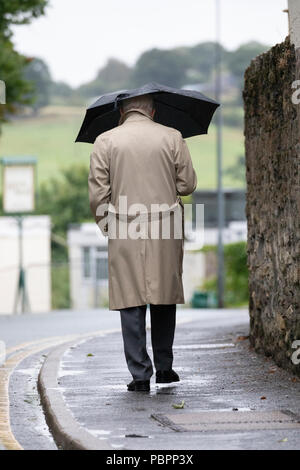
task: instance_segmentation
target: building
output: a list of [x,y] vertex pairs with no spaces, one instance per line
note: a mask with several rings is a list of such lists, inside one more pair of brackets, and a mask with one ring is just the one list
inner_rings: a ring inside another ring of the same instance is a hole
[[[25,286],[28,303],[27,311],[35,313],[51,311],[51,225],[49,216],[24,216],[23,221],[22,250],[23,264],[25,272]],[[20,304],[15,305],[16,301],[19,276],[20,248],[20,231],[16,217],[6,216],[0,218],[0,314],[11,314],[20,312]]]
[[[104,307],[108,306],[108,253],[107,238],[103,236],[100,230],[95,223],[84,223],[76,225],[71,225],[68,232],[71,304],[72,308],[77,309]],[[217,226],[217,197],[215,191],[197,191],[194,195],[194,202],[204,203],[204,230],[193,230],[193,223],[187,216],[185,223],[185,236],[183,268],[183,281],[186,303],[188,304],[192,297],[194,290],[200,287],[202,283],[207,277],[215,275],[216,269],[216,262],[213,256],[199,252],[203,245],[212,244],[217,244],[218,231]],[[247,239],[247,227],[244,213],[245,195],[244,191],[236,190],[225,190],[226,224],[223,235],[225,244]]]
[[103,307],[108,306],[108,253],[107,238],[103,236],[98,226],[94,223],[84,223],[82,224],[74,224],[70,225],[68,232],[69,266],[70,272],[70,284],[71,306],[74,309],[81,309]]
[[[246,222],[246,212],[245,214],[246,197],[244,189],[223,189],[224,199],[224,211],[225,227],[229,227],[232,222]],[[216,228],[218,225],[218,203],[217,199],[218,195],[216,190],[199,190],[194,192],[192,196],[193,200],[193,204],[204,204],[204,222],[205,228]]]
[[[96,224],[92,223],[84,223],[77,225],[71,225],[68,231],[69,263],[70,277],[71,305],[73,309],[81,309],[103,307],[108,307],[108,251],[107,238],[103,236]],[[183,271],[183,280],[187,303],[191,298],[194,288],[198,286],[204,274],[204,254],[195,251],[195,243],[187,243],[187,247],[185,251]]]

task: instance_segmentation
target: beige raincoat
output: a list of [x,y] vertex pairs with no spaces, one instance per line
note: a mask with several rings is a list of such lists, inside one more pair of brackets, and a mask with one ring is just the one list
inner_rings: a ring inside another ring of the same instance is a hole
[[[136,109],[126,113],[122,124],[102,134],[96,139],[90,161],[89,188],[90,204],[92,212],[102,232],[109,236],[108,243],[109,271],[109,307],[113,310],[148,304],[184,304],[182,280],[183,236],[174,235],[178,227],[178,213],[182,225],[182,206],[179,196],[191,194],[195,189],[197,182],[196,176],[187,146],[181,135],[177,130],[155,123],[144,111]],[[171,238],[162,234],[162,222],[169,215]],[[127,196],[126,204],[120,201],[119,196]],[[137,210],[133,204],[142,204]],[[158,210],[154,205],[161,205]]]

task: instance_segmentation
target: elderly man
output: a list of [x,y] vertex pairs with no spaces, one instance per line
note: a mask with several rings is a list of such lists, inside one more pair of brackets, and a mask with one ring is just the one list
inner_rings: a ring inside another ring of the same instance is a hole
[[[182,280],[183,234],[176,235],[174,227],[165,235],[162,230],[163,219],[168,218],[176,227],[176,219],[180,213],[180,224],[182,227],[182,204],[179,196],[191,194],[196,189],[197,181],[188,148],[179,131],[154,122],[155,110],[151,94],[121,101],[119,126],[101,134],[95,141],[90,163],[89,188],[91,210],[104,235],[108,235],[109,281],[109,306],[111,310],[120,310],[122,331],[126,361],[133,380],[127,387],[129,391],[150,391],[150,379],[153,373],[152,363],[146,348],[146,337],[145,320],[147,304],[150,304],[151,324],[151,336],[154,363],[156,370],[156,383],[169,383],[180,380],[173,368],[173,345],[176,317],[176,304],[184,304]],[[159,225],[158,232],[152,228],[155,223]],[[131,225],[137,222],[133,231]],[[124,237],[124,223],[126,228]]]

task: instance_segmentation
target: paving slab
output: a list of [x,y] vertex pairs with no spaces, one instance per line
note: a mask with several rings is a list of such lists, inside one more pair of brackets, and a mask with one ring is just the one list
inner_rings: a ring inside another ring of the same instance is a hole
[[200,312],[198,320],[179,325],[176,332],[174,351],[174,369],[182,376],[179,383],[167,385],[156,385],[152,379],[151,393],[128,392],[126,386],[131,379],[125,363],[121,334],[117,333],[95,337],[72,346],[62,355],[58,378],[58,386],[67,407],[78,424],[95,439],[113,449],[241,449],[300,449],[299,421],[300,382],[287,372],[279,368],[269,359],[255,353],[250,347],[247,338],[249,325],[237,315],[237,322],[202,322]]
[[300,432],[300,418],[296,415],[288,411],[257,411],[253,410],[247,411],[231,410],[233,411],[204,411],[182,412],[174,414],[160,415],[153,415],[152,417],[163,424],[178,432],[191,431],[235,431],[239,430],[246,431],[250,430],[287,429],[298,429]]

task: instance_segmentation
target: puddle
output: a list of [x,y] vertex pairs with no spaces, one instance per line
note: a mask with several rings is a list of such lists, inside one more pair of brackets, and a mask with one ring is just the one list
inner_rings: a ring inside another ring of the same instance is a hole
[[[93,436],[103,440],[103,439],[107,439],[108,437],[109,434],[111,434],[111,431],[103,430],[96,430],[88,429],[89,433],[93,435]],[[107,436],[107,437],[103,437],[106,436]]]
[[205,377],[203,377],[196,375],[191,375],[193,376],[189,376],[183,379],[180,380],[182,381],[177,384],[179,385],[180,383],[185,384],[189,384],[206,385],[213,382],[216,378],[217,377],[213,376],[205,375]]
[[15,371],[16,373],[20,373],[22,374],[31,376],[32,378],[35,377],[36,373],[36,369],[34,368],[30,368],[26,369],[16,369]]
[[100,383],[98,387],[100,389],[104,389],[117,390],[126,391],[127,393],[127,389],[126,384],[116,385],[100,385]]
[[0,366],[4,364],[6,359],[6,345],[4,341],[0,340]]
[[61,392],[64,396],[64,393],[69,391],[70,390],[64,387],[59,386],[57,387],[52,387],[48,389],[51,390],[55,390]]
[[63,355],[63,362],[67,362],[64,360],[67,358],[72,358],[73,353],[71,348],[67,350]]
[[64,370],[62,369],[64,368],[60,367],[58,375],[58,379],[59,379],[66,376],[80,375],[85,373],[85,371],[71,370]]
[[[30,436],[25,433],[22,434],[22,439],[21,443],[25,448],[33,443],[31,440],[33,438],[35,442],[41,443],[42,447],[46,444],[47,448],[56,449],[56,446],[45,420],[44,414],[40,404],[40,398],[36,386],[36,384],[41,365],[40,357],[34,357],[34,361],[30,358],[31,367],[20,369],[15,369],[11,379],[13,384],[15,384],[14,380],[16,380],[18,384],[23,391],[24,395],[17,396],[12,413],[13,420],[17,416],[19,417],[20,410],[22,410],[22,419],[24,413],[24,416],[30,425]],[[13,377],[19,373],[19,376]],[[29,361],[28,357],[25,361]],[[12,384],[9,386],[14,388]]]
[[173,346],[173,349],[179,349],[183,350],[192,349],[216,349],[231,348],[235,347],[235,344],[231,343],[215,343],[217,344],[212,343],[210,344],[199,344],[181,345]]
[[[230,397],[226,396],[222,397],[217,397],[214,395],[208,394],[207,396],[209,397],[209,401],[216,404],[219,403],[223,403],[223,405],[225,401],[228,402],[228,406],[230,406],[230,402],[232,399],[232,404],[230,409],[224,408],[225,411],[231,410],[232,412],[232,408],[238,408],[239,412],[241,410],[250,410],[247,408],[240,408],[234,401],[238,402],[238,398],[233,397],[235,396]],[[230,394],[232,392],[236,392],[237,394],[236,396],[238,397],[241,392],[241,390],[233,390],[235,391],[230,390]]]
[[253,411],[253,408],[247,407],[235,407],[238,408],[233,410],[233,407],[228,407],[230,408],[209,408],[209,410],[203,409],[196,409],[192,411],[196,413],[200,413],[208,412],[206,413],[215,412],[235,412],[233,411],[240,412],[246,412]]
[[[39,420],[40,422],[36,425],[34,427],[38,434],[42,435],[47,438],[52,437],[50,433],[48,428],[46,426],[44,422],[41,421],[43,420]],[[37,419],[38,421],[38,418]]]

